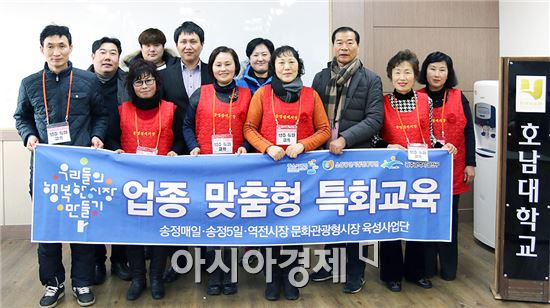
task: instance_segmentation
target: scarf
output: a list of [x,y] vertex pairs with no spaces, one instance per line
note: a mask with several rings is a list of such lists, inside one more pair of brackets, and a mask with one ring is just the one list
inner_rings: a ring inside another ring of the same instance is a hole
[[348,86],[348,82],[362,65],[361,61],[357,58],[342,67],[339,66],[335,58],[334,58],[330,64],[331,72],[331,78],[328,83],[325,92],[328,97],[328,106],[327,110],[329,121],[331,128],[334,128],[336,123],[340,120],[347,93]]
[[284,83],[275,75],[273,75],[272,82],[272,87],[275,94],[282,100],[287,103],[294,102],[298,100],[303,84],[301,78],[297,77],[296,79],[289,83]]
[[134,96],[132,102],[138,109],[147,110],[149,110],[158,107],[160,102],[160,95],[158,90],[153,97],[145,99],[143,98],[138,97],[137,95],[132,95]]
[[233,81],[229,84],[225,86],[221,86],[216,82],[213,83],[216,94],[217,97],[223,102],[229,103],[231,99],[231,94],[233,93],[233,89],[235,89],[234,95],[233,97],[233,101],[236,101],[238,98],[238,88],[236,85],[236,80],[231,80]]

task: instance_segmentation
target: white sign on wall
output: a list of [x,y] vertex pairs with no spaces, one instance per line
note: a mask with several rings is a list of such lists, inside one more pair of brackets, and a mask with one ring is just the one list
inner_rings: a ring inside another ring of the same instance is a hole
[[546,113],[546,76],[524,76],[518,75],[516,78],[516,91],[515,108],[516,112],[539,113]]

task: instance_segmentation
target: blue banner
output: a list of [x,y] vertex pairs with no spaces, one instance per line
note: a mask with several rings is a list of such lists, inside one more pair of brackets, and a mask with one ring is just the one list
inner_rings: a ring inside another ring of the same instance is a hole
[[452,192],[452,158],[445,150],[429,150],[429,162],[407,161],[407,152],[391,149],[346,150],[342,155],[334,155],[324,150],[302,154],[296,159],[285,158],[277,163],[264,154],[188,156],[169,157],[126,154],[117,154],[111,151],[77,147],[39,145],[35,151],[34,170],[32,240],[36,242],[73,242],[121,244],[247,246],[307,244],[401,239],[425,241],[450,241]]

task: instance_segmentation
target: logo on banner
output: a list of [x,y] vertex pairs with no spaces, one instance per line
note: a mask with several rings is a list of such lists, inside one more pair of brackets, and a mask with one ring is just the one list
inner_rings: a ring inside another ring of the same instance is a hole
[[522,76],[518,75],[516,78],[516,112],[546,113],[546,76]]
[[334,167],[335,165],[333,160],[327,160],[323,161],[322,165],[324,170],[330,171],[330,170],[334,169]]
[[51,176],[52,181],[44,181],[42,184],[42,192],[48,199],[51,205],[55,206],[56,210],[60,213],[66,214],[69,218],[77,220],[77,232],[82,233],[84,232],[90,218],[98,216],[103,211],[104,207],[112,201],[117,191],[117,187],[113,187],[113,179],[101,172],[92,170],[89,166],[89,161],[87,157],[81,157],[78,162],[77,166],[72,166],[66,162],[62,162],[59,166],[58,170]]
[[391,156],[390,160],[384,160],[384,161],[381,165],[382,168],[389,169],[397,169],[401,168],[398,166],[403,165],[403,162],[396,160],[396,158],[395,156]]
[[298,173],[304,171],[309,175],[313,175],[317,173],[317,169],[320,167],[316,165],[316,161],[317,160],[313,159],[305,163],[295,163],[287,164],[287,173]]
[[308,167],[307,174],[310,175],[316,174],[317,170],[318,168],[319,170],[319,166],[316,165],[316,161],[317,160],[313,159],[309,161],[308,162]]

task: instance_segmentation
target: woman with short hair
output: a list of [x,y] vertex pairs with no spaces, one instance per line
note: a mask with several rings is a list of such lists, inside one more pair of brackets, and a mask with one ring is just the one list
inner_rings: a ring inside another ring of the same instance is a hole
[[[214,49],[209,57],[208,70],[214,79],[214,83],[202,86],[192,94],[184,122],[184,134],[186,143],[191,155],[218,154],[243,154],[248,152],[251,147],[244,139],[243,132],[243,127],[246,117],[251,97],[250,89],[237,86],[234,78],[240,67],[238,56],[234,50],[223,45]],[[231,247],[224,248],[207,248],[217,250],[221,252],[224,263],[230,270],[224,273],[219,266],[209,275],[207,286],[207,295],[218,295],[222,293],[228,295],[237,293],[237,284],[231,280]]]
[[[434,136],[432,126],[432,102],[425,93],[419,93],[413,89],[419,70],[419,61],[414,53],[407,49],[399,52],[390,59],[387,65],[387,76],[392,82],[394,89],[392,93],[385,95],[384,100],[384,117],[383,126],[378,136],[374,136],[375,147],[394,148],[406,151],[410,147],[419,145],[425,148],[443,147],[453,154],[457,152],[453,144],[439,144]],[[433,287],[431,281],[425,277],[424,266],[424,247],[422,242],[414,241],[406,241],[405,258],[404,258],[400,239],[395,241],[385,241],[380,243],[380,279],[385,282],[388,289],[394,292],[401,292],[401,282],[403,278],[425,289]]]
[[[126,82],[126,88],[132,100],[123,103],[119,106],[120,122],[120,146],[117,152],[132,153],[144,155],[155,155],[176,156],[184,150],[183,137],[181,131],[182,119],[181,112],[175,104],[161,99],[158,88],[162,85],[156,66],[151,62],[140,59],[136,59],[130,66]],[[132,280],[127,293],[127,300],[136,300],[146,288],[146,269],[144,245],[127,245],[127,255],[132,275]],[[165,292],[162,276],[167,263],[167,246],[149,246],[150,256],[150,267],[149,272],[151,292],[153,299],[163,299]]]
[[[304,152],[311,151],[319,148],[328,141],[331,135],[329,122],[321,100],[317,92],[309,87],[303,86],[300,76],[304,73],[303,62],[298,53],[292,46],[282,46],[275,50],[270,61],[270,69],[273,73],[272,84],[264,86],[257,91],[252,99],[244,129],[245,137],[252,146],[261,153],[265,153],[277,162],[286,156],[292,159]],[[288,266],[281,269],[280,265],[288,260],[289,254],[281,255],[281,249],[295,251],[300,250],[302,246],[273,246],[265,248],[273,251],[272,255],[276,262],[272,271],[272,281],[267,284],[265,291],[265,298],[269,300],[278,300],[282,288],[286,299],[291,300],[299,299],[299,290],[290,282],[289,275],[292,269],[298,266],[297,258]]]

